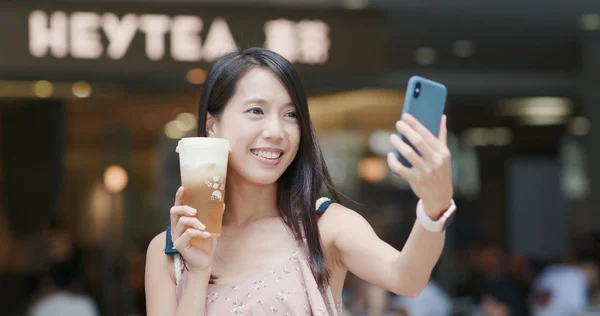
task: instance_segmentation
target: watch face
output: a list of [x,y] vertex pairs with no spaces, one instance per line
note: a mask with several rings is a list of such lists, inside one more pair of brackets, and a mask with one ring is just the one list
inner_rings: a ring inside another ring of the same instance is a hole
[[452,222],[456,214],[456,212],[452,212],[452,213],[447,219],[444,224],[443,228],[444,230],[447,229],[447,228]]

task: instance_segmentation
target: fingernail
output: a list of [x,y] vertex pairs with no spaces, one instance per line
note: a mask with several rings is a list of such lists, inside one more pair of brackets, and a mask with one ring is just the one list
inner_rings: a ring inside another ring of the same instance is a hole
[[189,211],[190,216],[191,215],[195,215],[197,211],[195,210],[197,209],[190,208]]
[[207,227],[203,224],[199,224],[199,229],[201,230],[203,230]]
[[204,236],[208,238],[209,237],[212,235],[208,232],[203,232]]

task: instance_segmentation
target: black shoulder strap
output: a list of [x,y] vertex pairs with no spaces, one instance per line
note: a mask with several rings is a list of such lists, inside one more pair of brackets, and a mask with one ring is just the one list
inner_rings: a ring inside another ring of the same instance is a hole
[[167,226],[166,233],[165,254],[167,255],[171,255],[178,254],[178,252],[175,248],[171,237],[171,227],[169,226]]
[[330,205],[337,202],[328,198],[322,197],[317,200],[316,207],[316,211],[318,215],[322,215],[327,210]]

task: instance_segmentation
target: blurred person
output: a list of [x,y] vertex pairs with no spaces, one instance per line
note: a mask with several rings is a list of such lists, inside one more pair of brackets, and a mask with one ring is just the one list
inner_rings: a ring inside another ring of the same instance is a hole
[[432,280],[427,285],[423,291],[415,298],[395,296],[391,301],[391,309],[400,315],[413,316],[448,316],[452,314],[453,307],[451,298],[446,293],[436,282]]
[[66,257],[52,264],[45,275],[41,279],[39,290],[37,297],[27,312],[27,316],[96,316],[100,314],[94,301],[88,296],[81,293],[82,263],[79,251],[75,251]]
[[594,288],[598,285],[599,277],[599,272],[598,254],[585,251],[580,251],[576,256],[575,262],[571,263],[564,263],[551,265],[544,269],[533,283],[532,290],[532,316],[554,316],[573,315],[585,311],[590,305],[590,297]]
[[485,316],[527,316],[528,314],[527,306],[522,292],[517,284],[509,278],[503,277],[499,277],[488,281],[484,287],[480,304],[483,312]]
[[[171,213],[171,237],[164,232],[156,236],[148,247],[145,284],[148,315],[214,315],[239,314],[337,315],[341,313],[340,301],[344,281],[348,271],[373,284],[402,296],[416,297],[428,283],[431,271],[439,259],[445,240],[444,221],[454,210],[449,151],[447,145],[446,117],[442,119],[439,138],[433,135],[411,116],[404,116],[396,128],[415,145],[421,156],[395,134],[391,136],[391,142],[414,167],[407,168],[400,164],[393,153],[388,154],[388,164],[392,170],[407,180],[415,194],[421,199],[417,209],[421,212],[402,251],[397,250],[379,239],[367,221],[357,213],[337,203],[332,204],[319,216],[314,209],[324,184],[335,199],[339,201],[317,142],[309,115],[306,95],[297,73],[291,64],[278,54],[264,49],[253,48],[227,54],[217,61],[207,76],[198,110],[198,136],[226,138],[232,146],[227,175],[226,209],[220,238],[212,238],[193,214],[198,211],[182,205],[183,187],[178,190]],[[172,257],[164,254],[167,238],[171,238],[178,253]],[[203,247],[195,248],[190,245],[191,238],[204,239]],[[439,221],[439,229],[433,229],[429,221]]]
[[364,281],[351,274],[349,274],[344,284],[343,296],[344,304],[351,313],[370,316],[380,316],[388,309],[389,297],[389,292],[382,288]]
[[488,282],[506,274],[505,259],[504,252],[497,246],[491,243],[480,243],[476,242],[469,245],[460,257],[460,261],[457,268],[464,270],[457,273],[464,275],[459,278],[460,285],[457,290],[458,296],[468,297],[477,303],[481,300],[483,292]]

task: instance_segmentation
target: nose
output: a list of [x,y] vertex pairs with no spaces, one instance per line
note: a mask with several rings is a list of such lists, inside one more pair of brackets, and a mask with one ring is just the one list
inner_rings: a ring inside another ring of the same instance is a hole
[[266,139],[272,141],[278,141],[282,140],[284,136],[284,132],[281,120],[277,117],[272,117],[267,120],[265,120],[265,124],[263,129],[262,136]]

